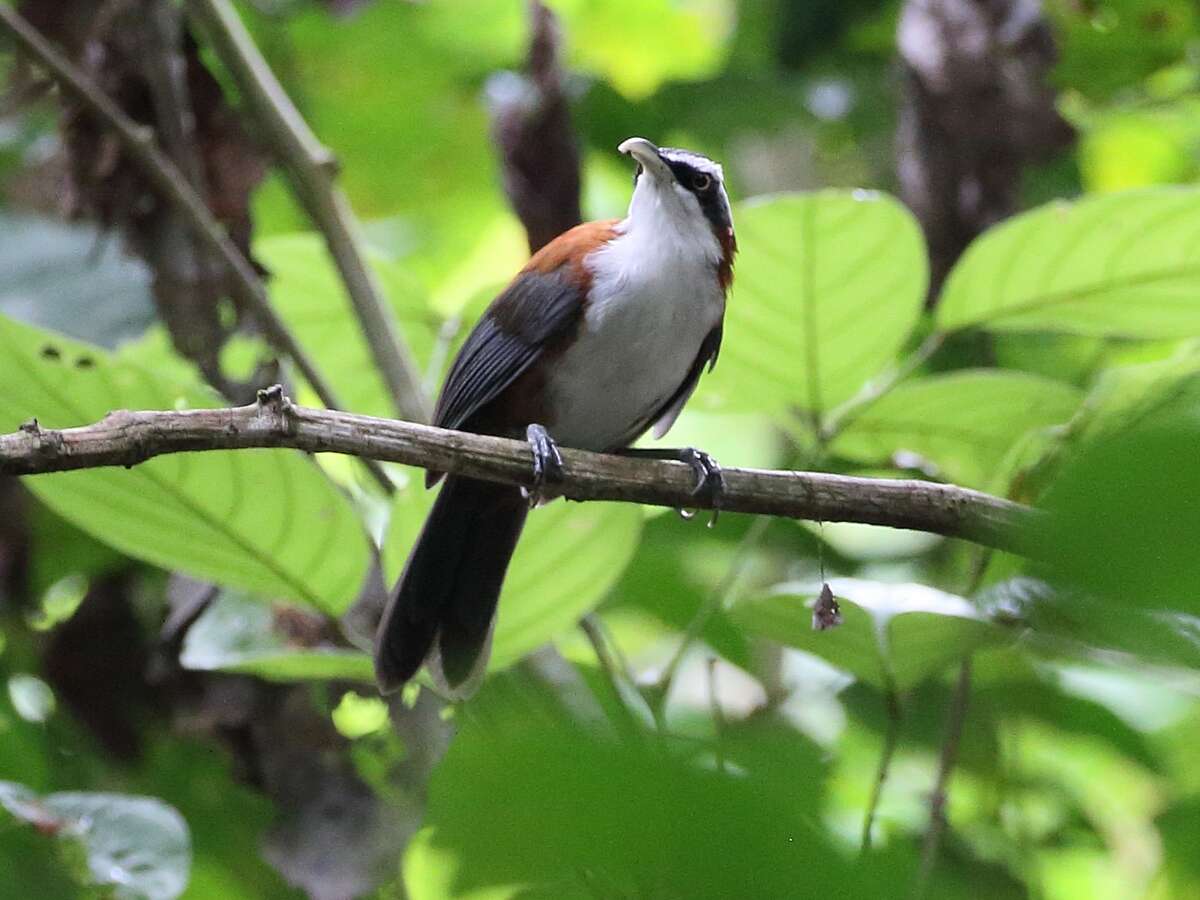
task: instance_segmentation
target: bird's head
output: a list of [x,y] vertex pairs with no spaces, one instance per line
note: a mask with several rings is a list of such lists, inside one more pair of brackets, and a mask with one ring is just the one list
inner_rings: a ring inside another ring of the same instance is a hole
[[632,137],[622,142],[617,149],[633,157],[638,164],[634,178],[634,191],[628,217],[635,225],[639,219],[653,220],[655,227],[674,227],[679,233],[714,237],[724,259],[731,264],[735,246],[731,209],[724,183],[722,166],[699,153],[677,148],[660,148],[644,138]]

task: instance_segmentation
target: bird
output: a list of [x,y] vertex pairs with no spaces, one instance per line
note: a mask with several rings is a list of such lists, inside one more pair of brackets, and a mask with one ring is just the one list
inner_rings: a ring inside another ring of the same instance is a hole
[[695,494],[707,493],[715,510],[724,484],[717,461],[698,449],[630,449],[650,428],[659,439],[671,428],[704,372],[716,365],[737,245],[722,166],[697,152],[659,146],[634,136],[616,148],[637,163],[626,217],[585,223],[568,230],[540,249],[485,311],[452,361],[436,405],[433,424],[445,428],[528,440],[531,449],[533,490],[437,472],[427,472],[426,487],[445,480],[383,612],[375,638],[374,661],[379,688],[384,694],[402,687],[425,665],[434,684],[451,700],[470,696],[483,678],[503,579],[531,506],[544,501],[563,473],[559,445],[591,451],[681,459],[696,472]]

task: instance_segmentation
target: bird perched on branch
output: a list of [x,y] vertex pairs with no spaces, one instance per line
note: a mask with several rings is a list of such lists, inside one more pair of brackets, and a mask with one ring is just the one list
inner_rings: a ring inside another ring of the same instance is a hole
[[[698,493],[709,493],[716,508],[722,484],[720,469],[708,454],[695,450],[627,450],[649,428],[660,438],[672,426],[704,370],[716,364],[736,243],[721,166],[688,150],[661,148],[642,138],[629,138],[618,147],[637,162],[632,199],[625,219],[585,223],[569,230],[541,249],[489,307],[454,359],[437,404],[433,423],[444,428],[528,439],[533,454],[534,490],[450,475],[444,483],[385,610],[376,638],[375,667],[382,691],[398,689],[427,662],[432,678],[453,696],[471,692],[485,668],[500,588],[529,508],[552,491],[563,470],[556,443],[580,449],[682,459],[695,469]],[[428,486],[443,477],[429,472]]]

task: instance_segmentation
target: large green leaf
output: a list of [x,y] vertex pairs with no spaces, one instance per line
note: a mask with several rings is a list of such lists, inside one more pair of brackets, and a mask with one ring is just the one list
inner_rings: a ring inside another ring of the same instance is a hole
[[992,229],[971,245],[948,279],[936,312],[939,327],[948,331],[973,326],[1007,330],[1049,330],[1095,335],[1119,335],[1143,338],[1200,335],[1200,211],[1200,190],[1193,188],[1153,188],[1088,198],[1076,203],[1054,203],[1014,218]]
[[958,482],[973,485],[985,484],[1010,448],[1024,433],[1067,421],[1080,405],[1080,392],[1067,384],[1024,373],[1004,370],[967,370],[943,375],[936,375],[905,382],[857,415],[833,444],[833,452],[875,464],[889,461],[896,453],[909,452],[936,466],[939,475]]
[[356,650],[334,647],[305,647],[289,642],[279,629],[275,612],[265,604],[231,592],[224,592],[197,620],[187,632],[180,655],[180,665],[195,670],[238,672],[276,681],[322,680],[336,679],[374,683],[373,663],[369,655]]
[[[313,232],[271,237],[255,243],[255,253],[271,272],[269,286],[274,306],[294,331],[301,344],[318,350],[320,363],[345,407],[357,413],[392,416],[395,412],[339,276],[322,239]],[[423,291],[399,266],[373,253],[368,256],[396,318],[403,339],[417,360],[428,361],[436,338],[436,319],[428,310]]]
[[[26,478],[25,484],[54,511],[102,541],[131,556],[215,582],[305,603],[337,614],[353,601],[368,567],[370,545],[352,506],[311,461],[290,450],[256,450],[173,455],[157,458],[129,470],[107,467]],[[217,398],[199,385],[176,382],[128,361],[113,359],[101,349],[0,318],[0,430],[10,431],[34,416],[47,428],[84,425],[115,409],[162,409],[215,406]]]
[[[622,574],[634,554],[643,520],[640,508],[631,504],[588,503],[580,504],[559,501],[531,512],[504,582],[494,637],[490,668],[500,670],[572,626],[603,599]],[[398,576],[434,497],[414,485],[398,494],[384,546],[385,570],[390,580]]]
[[819,656],[876,688],[905,690],[943,670],[949,664],[980,647],[1006,640],[1005,632],[985,619],[970,603],[960,597],[918,584],[891,584],[855,579],[838,579],[831,583],[843,617],[841,625],[822,631],[813,630],[811,606],[819,588],[795,584],[781,585],[768,594],[738,602],[732,610],[732,617],[751,632]]
[[734,214],[741,251],[735,266],[734,286],[727,310],[721,358],[715,372],[704,379],[697,397],[714,408],[782,413],[795,408],[822,412],[854,395],[895,358],[920,314],[928,279],[925,247],[919,228],[910,213],[894,199],[877,193],[825,191],[819,193],[782,195],[740,205]]
[[64,841],[78,841],[83,847],[87,865],[86,884],[106,889],[103,896],[121,900],[172,900],[182,894],[187,884],[191,861],[191,848],[187,825],[176,810],[154,798],[98,793],[62,792],[40,798],[23,786],[0,781],[0,805],[14,817]]

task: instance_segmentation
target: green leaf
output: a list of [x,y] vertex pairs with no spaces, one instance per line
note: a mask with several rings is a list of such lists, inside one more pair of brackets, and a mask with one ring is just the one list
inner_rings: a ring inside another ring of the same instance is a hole
[[[320,364],[343,404],[354,413],[388,416],[396,411],[378,371],[343,285],[321,237],[313,232],[270,237],[255,243],[255,254],[272,273],[268,283],[273,304],[304,346],[318,349]],[[376,253],[368,253],[368,261],[379,278],[403,339],[417,360],[428,361],[436,339],[436,319],[428,310],[424,292],[400,267]]]
[[289,643],[276,627],[276,614],[267,604],[230,592],[223,592],[188,630],[180,655],[180,665],[191,670],[237,672],[275,681],[329,680],[334,679],[374,683],[373,661],[368,654],[349,649],[304,647]]
[[1169,359],[1144,364],[1112,367],[1103,371],[1087,398],[1074,437],[1081,440],[1092,440],[1129,431],[1157,421],[1166,422],[1176,417],[1195,416],[1200,408],[1200,351],[1190,348]]
[[878,689],[906,690],[943,670],[950,663],[983,646],[1000,643],[1007,638],[1003,630],[989,622],[966,599],[918,584],[892,584],[854,579],[838,579],[831,584],[842,611],[843,623],[825,631],[813,631],[811,607],[819,589],[796,584],[781,585],[767,595],[740,601],[731,612],[733,618],[751,632],[820,657]]
[[1175,666],[1200,669],[1200,618],[1124,602],[1115,609],[1102,598],[1076,591],[1061,591],[1041,580],[1021,575],[995,584],[979,595],[978,602],[982,609],[999,617],[1014,619],[1031,628],[1039,635],[1058,637],[1074,642],[1124,651],[1158,666]]
[[1200,892],[1200,864],[1194,851],[1200,841],[1200,796],[1192,795],[1172,800],[1170,805],[1157,816],[1156,823],[1163,845],[1163,871],[1170,886],[1164,896],[1192,897]]
[[[645,613],[672,630],[667,634],[655,634],[653,640],[659,643],[670,634],[687,631],[716,586],[736,562],[738,542],[749,525],[749,517],[724,517],[719,528],[707,529],[694,522],[683,522],[674,514],[649,516],[639,536],[637,551],[613,590],[612,609]],[[717,609],[706,621],[700,637],[706,645],[734,664],[745,668],[751,666],[751,651],[743,631],[731,621],[723,609]],[[769,567],[765,558],[752,553],[747,565]],[[594,658],[590,646],[587,651],[589,659]]]
[[1131,606],[1200,615],[1200,503],[1200,468],[1195,463],[1200,446],[1200,421],[1195,418],[1174,417],[1116,435],[1106,435],[1079,448],[1041,502],[1050,513],[1039,539],[1055,550],[1048,559],[1051,582],[1058,587],[1073,588],[1105,602],[1112,630],[1137,625],[1124,614]]
[[1186,50],[1196,33],[1197,11],[1191,0],[1106,0],[1097,4],[1046,3],[1046,10],[1058,27],[1062,58],[1055,67],[1056,84],[1100,98],[1129,90],[1131,84],[1149,76],[1157,70],[1186,58]]
[[648,434],[636,443],[640,447],[698,447],[709,453],[723,465],[741,467],[776,468],[785,461],[788,448],[784,435],[769,417],[757,414],[735,413],[714,413],[693,409],[685,409],[666,436],[656,441]]
[[16,319],[110,347],[140,334],[155,318],[150,284],[152,275],[144,264],[125,253],[116,241],[109,239],[94,226],[68,225],[55,219],[0,213],[0,312]]
[[107,888],[114,900],[175,900],[187,886],[191,860],[191,848],[187,825],[176,810],[156,799],[115,794],[70,792],[52,794],[40,799],[28,789],[10,782],[0,782],[0,804],[19,820],[30,823],[44,833],[53,833],[59,840],[80,842],[86,854],[89,885]]
[[741,251],[735,266],[735,280],[726,315],[723,347],[717,368],[701,382],[698,399],[717,409],[782,413],[796,408],[821,412],[849,398],[894,360],[920,315],[928,281],[925,245],[914,217],[894,199],[877,193],[826,191],[810,194],[786,194],[740,205],[734,214]]
[[1194,301],[1200,290],[1200,249],[1195,238],[1200,226],[1200,190],[1193,188],[1153,188],[1088,198],[1076,203],[1054,203],[1012,219],[987,232],[971,245],[949,276],[936,312],[938,326],[945,331],[974,326],[1017,331],[1040,330],[1147,338],[1200,335],[1200,305]]
[[[636,548],[643,521],[642,511],[634,504],[593,502],[582,504],[559,502],[531,511],[502,589],[489,669],[502,669],[571,627],[602,600],[624,572]],[[435,496],[414,485],[398,494],[383,550],[388,580],[397,578]]]
[[724,56],[724,47],[734,19],[733,5],[726,0],[559,0],[551,5],[562,14],[566,33],[576,36],[570,43],[572,62],[581,68],[603,75],[622,93],[633,99],[642,99],[651,94],[665,81],[698,78],[715,74]]
[[966,370],[906,381],[869,406],[853,420],[831,445],[834,453],[875,464],[891,461],[896,453],[911,453],[936,466],[938,475],[966,485],[985,485],[1009,449],[1027,432],[1067,421],[1080,405],[1081,392],[1071,386],[1037,376],[1005,370]]
[[[74,471],[26,478],[24,483],[54,511],[98,539],[127,554],[159,566],[272,597],[283,597],[338,614],[353,601],[369,565],[369,544],[353,507],[312,462],[293,450],[256,450],[173,455],[153,459],[132,469],[108,468]],[[0,430],[7,432],[35,416],[44,427],[57,428],[88,424],[117,409],[164,409],[215,406],[218,398],[196,383],[175,382],[132,362],[112,358],[101,349],[0,318]]]

